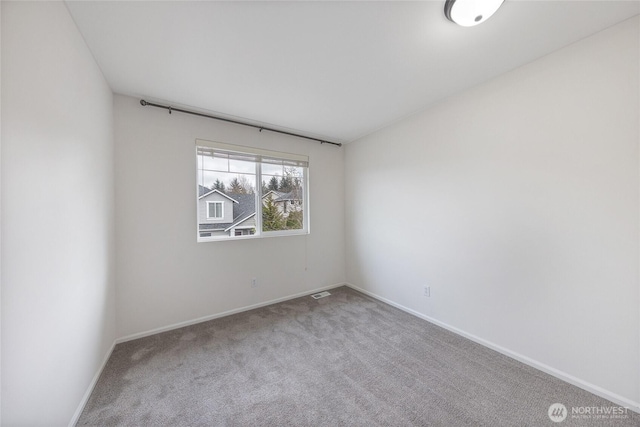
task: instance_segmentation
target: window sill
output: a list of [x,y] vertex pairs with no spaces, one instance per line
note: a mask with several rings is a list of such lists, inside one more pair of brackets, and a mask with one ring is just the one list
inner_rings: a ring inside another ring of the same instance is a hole
[[294,231],[289,230],[285,231],[276,231],[253,235],[239,236],[231,236],[209,237],[197,237],[197,243],[203,243],[216,242],[227,241],[248,240],[268,238],[278,237],[301,236],[308,235],[311,233],[307,230],[303,231]]

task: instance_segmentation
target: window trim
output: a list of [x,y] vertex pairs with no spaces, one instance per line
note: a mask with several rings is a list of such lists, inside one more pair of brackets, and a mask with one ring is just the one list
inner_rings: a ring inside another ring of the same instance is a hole
[[[249,159],[251,155],[255,157],[255,184],[256,209],[255,216],[255,234],[236,236],[225,235],[221,236],[200,237],[198,204],[196,206],[196,234],[198,243],[203,242],[228,241],[275,237],[309,235],[311,229],[310,225],[311,219],[309,190],[310,186],[309,175],[309,157],[304,155],[268,150],[246,146],[236,145],[204,140],[195,139],[196,159],[198,161],[198,149],[202,147],[244,155]],[[288,162],[292,166],[302,167],[303,197],[297,204],[303,212],[303,221],[302,228],[298,229],[266,231],[262,230],[262,167],[263,163],[267,164],[274,160]],[[200,170],[200,163],[196,160],[196,189],[198,189],[198,174]],[[243,221],[237,221],[228,228],[229,229]],[[196,197],[197,204],[200,197]]]

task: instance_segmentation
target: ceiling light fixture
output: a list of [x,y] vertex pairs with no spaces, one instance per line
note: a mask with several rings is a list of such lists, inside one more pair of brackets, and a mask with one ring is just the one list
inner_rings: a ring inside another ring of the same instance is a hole
[[489,19],[499,8],[502,4],[504,0],[446,0],[444,8],[445,15],[449,20],[462,26],[468,27],[477,25]]

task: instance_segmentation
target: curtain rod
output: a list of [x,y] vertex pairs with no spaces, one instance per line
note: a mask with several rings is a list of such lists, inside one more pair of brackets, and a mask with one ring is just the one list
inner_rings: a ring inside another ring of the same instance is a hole
[[255,128],[261,132],[264,130],[311,140],[325,144],[329,144],[341,147],[343,143],[338,143],[289,132],[239,121],[201,113],[182,109],[169,106],[152,103],[141,98],[140,103],[143,106],[151,106],[168,110],[170,115],[174,111],[212,119]]

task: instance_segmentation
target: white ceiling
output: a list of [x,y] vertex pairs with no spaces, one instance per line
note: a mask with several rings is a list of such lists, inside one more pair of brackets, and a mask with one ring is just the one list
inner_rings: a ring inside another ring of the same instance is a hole
[[169,102],[342,142],[352,141],[447,97],[542,56],[639,13],[640,1],[535,1],[507,0],[493,17],[478,27],[464,28],[451,23],[443,16],[443,0],[416,2],[330,2],[271,2],[177,1],[173,2],[125,1],[121,2],[67,1],[69,10],[114,92]]

